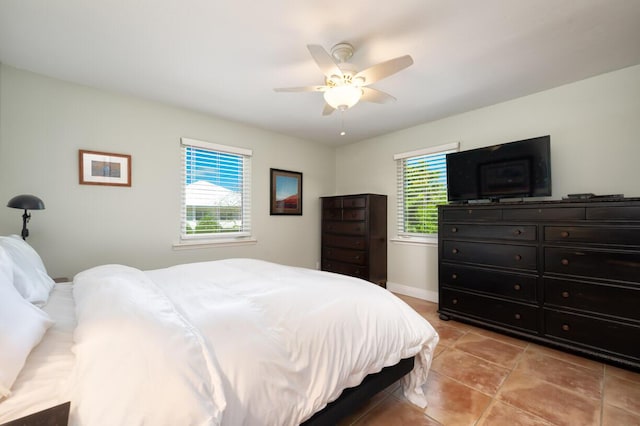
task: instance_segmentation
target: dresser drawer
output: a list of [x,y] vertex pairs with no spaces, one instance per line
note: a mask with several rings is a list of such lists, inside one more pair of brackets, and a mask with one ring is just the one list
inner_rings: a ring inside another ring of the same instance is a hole
[[453,264],[446,264],[442,263],[439,276],[441,285],[451,287],[492,294],[509,298],[533,302],[537,302],[537,277],[533,275],[518,274],[509,272],[497,271]]
[[322,259],[322,270],[325,271],[333,272],[365,279],[369,278],[368,277],[368,268],[365,266],[357,265],[326,259]]
[[545,305],[554,305],[558,307],[565,307],[618,317],[636,320],[640,322],[640,289],[568,280],[549,278],[544,278],[544,285]]
[[327,198],[322,198],[322,206],[323,210],[326,209],[342,209],[343,199],[339,197],[329,197]]
[[509,220],[539,221],[562,220],[585,220],[585,208],[581,207],[548,207],[546,208],[525,208],[505,209],[503,213],[503,220]]
[[640,348],[638,344],[640,340],[640,327],[625,323],[558,311],[545,308],[544,312],[545,328],[545,334],[559,339],[584,345],[597,350],[600,352],[605,351],[634,358],[636,361],[640,360]]
[[511,225],[489,225],[467,224],[453,223],[455,224],[443,224],[439,230],[444,238],[469,238],[492,239],[500,239],[518,241],[533,241],[537,240],[536,230],[536,226],[532,225],[527,226]]
[[572,248],[545,247],[544,251],[545,263],[545,272],[606,279],[640,283],[640,252],[596,250]]
[[333,233],[353,235],[365,235],[365,222],[347,222],[349,221],[341,222],[329,221],[325,223],[325,232],[329,233]]
[[598,227],[576,226],[544,226],[544,240],[550,242],[575,242],[614,245],[621,245],[640,246],[640,228],[630,227]]
[[447,260],[470,263],[489,265],[520,269],[537,270],[537,252],[536,247],[532,246],[485,243],[466,242],[454,241],[444,241],[442,249],[442,257]]
[[513,302],[461,292],[444,288],[440,290],[440,308],[467,315],[492,322],[507,325],[511,327],[527,331],[535,331],[538,326],[538,318],[537,309],[534,307]]
[[447,221],[456,221],[460,220],[469,221],[493,221],[500,220],[502,216],[502,210],[498,209],[489,209],[467,208],[462,208],[460,209],[445,209],[441,210],[442,220]]
[[358,209],[350,208],[348,209],[344,208],[342,214],[342,220],[347,221],[364,221],[366,218],[366,210],[364,209]]
[[587,207],[586,214],[587,220],[597,220],[620,221],[640,221],[640,206],[603,206],[599,207]]
[[367,201],[366,197],[362,196],[359,196],[355,197],[347,197],[343,198],[343,208],[365,208],[367,203],[365,202]]
[[366,252],[364,251],[330,247],[322,247],[322,257],[329,260],[335,260],[350,263],[362,265],[366,264]]
[[346,236],[330,234],[325,234],[322,238],[322,242],[324,246],[339,247],[364,250],[366,247],[366,242],[365,238],[356,236]]
[[342,219],[342,209],[332,208],[324,208],[322,212],[323,221],[324,220],[341,221]]

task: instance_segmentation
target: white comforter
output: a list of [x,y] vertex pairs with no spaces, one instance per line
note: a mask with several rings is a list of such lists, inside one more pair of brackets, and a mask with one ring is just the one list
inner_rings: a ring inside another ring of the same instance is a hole
[[74,336],[77,361],[70,383],[72,406],[71,425],[294,425],[304,421],[340,395],[343,389],[359,384],[365,376],[416,354],[416,368],[403,380],[405,394],[415,405],[426,406],[421,387],[425,382],[438,336],[430,324],[403,302],[385,290],[364,281],[340,275],[246,259],[228,260],[189,264],[146,272],[120,265],[107,265],[85,271],[75,277],[74,293],[78,325]]

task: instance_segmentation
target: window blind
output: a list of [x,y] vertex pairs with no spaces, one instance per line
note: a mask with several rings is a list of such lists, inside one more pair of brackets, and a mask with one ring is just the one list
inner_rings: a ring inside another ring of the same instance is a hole
[[182,186],[180,228],[181,239],[185,240],[208,238],[221,238],[248,237],[251,233],[251,150],[216,144],[185,138],[181,138],[182,168],[181,178]]
[[398,235],[406,237],[417,236],[425,236],[437,234],[438,223],[437,206],[447,203],[446,153],[458,151],[458,143],[453,143],[431,148],[394,155],[397,165],[397,188],[398,194],[397,199]]

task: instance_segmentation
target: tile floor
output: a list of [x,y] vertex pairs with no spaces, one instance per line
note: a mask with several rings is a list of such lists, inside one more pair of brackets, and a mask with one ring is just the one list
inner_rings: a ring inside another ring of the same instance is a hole
[[478,425],[565,425],[640,426],[640,374],[502,335],[454,321],[439,320],[436,304],[405,296],[399,296],[430,322],[439,333],[440,340],[425,389],[429,403],[424,412],[405,400],[397,383],[377,395],[357,412],[339,424],[342,426],[351,425]]

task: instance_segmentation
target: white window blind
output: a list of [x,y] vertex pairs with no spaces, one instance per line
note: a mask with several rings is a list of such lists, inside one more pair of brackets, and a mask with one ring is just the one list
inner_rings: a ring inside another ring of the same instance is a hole
[[404,237],[437,235],[438,222],[437,206],[447,203],[446,153],[458,151],[458,142],[425,149],[398,154],[393,157],[397,163],[397,185],[398,195],[397,199],[398,235]]
[[191,139],[181,138],[182,170],[181,176],[182,184],[180,231],[181,240],[247,237],[251,236],[251,162],[252,150],[216,144]]

